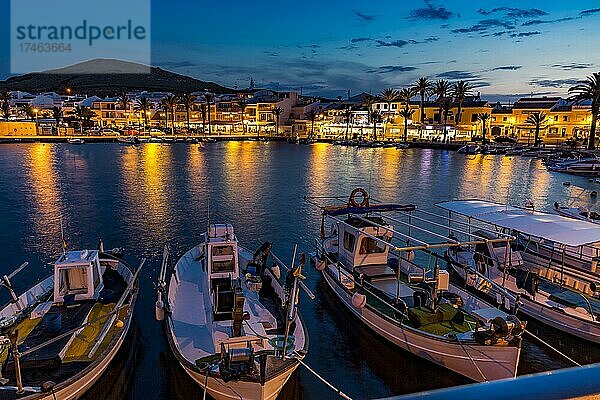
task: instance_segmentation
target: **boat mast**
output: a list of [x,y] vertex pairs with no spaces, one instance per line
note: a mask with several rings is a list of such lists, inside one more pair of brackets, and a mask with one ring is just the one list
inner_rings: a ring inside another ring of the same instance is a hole
[[298,244],[294,245],[294,250],[291,267],[289,273],[293,274],[293,282],[292,287],[288,296],[287,308],[286,313],[286,320],[285,333],[282,348],[282,360],[286,359],[285,358],[286,352],[287,342],[289,335],[290,325],[293,320],[295,316],[296,306],[296,302],[298,291],[298,280],[300,276],[303,262],[302,261],[296,269],[295,264]]

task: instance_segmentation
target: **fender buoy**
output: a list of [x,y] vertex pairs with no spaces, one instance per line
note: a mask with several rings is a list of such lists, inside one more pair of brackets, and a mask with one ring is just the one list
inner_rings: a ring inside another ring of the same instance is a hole
[[[354,207],[365,207],[369,205],[369,196],[366,190],[362,188],[355,188],[351,193],[349,200],[350,205]],[[361,202],[362,203],[358,203],[355,198],[357,194],[361,194],[363,198]]]
[[121,320],[117,320],[115,326],[116,324],[116,327],[120,329],[124,327],[124,322]]
[[157,300],[155,304],[155,317],[157,321],[163,321],[164,319],[164,305],[162,301],[158,300]]
[[365,307],[367,300],[366,296],[363,294],[358,293],[354,293],[352,297],[352,303],[353,307],[361,309]]

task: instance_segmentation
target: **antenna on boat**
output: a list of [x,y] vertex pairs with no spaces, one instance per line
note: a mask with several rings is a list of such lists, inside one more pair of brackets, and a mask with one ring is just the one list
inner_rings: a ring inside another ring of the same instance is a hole
[[65,240],[63,227],[62,218],[60,220],[61,238],[62,247],[63,251],[63,255],[67,254],[66,253],[67,244]]

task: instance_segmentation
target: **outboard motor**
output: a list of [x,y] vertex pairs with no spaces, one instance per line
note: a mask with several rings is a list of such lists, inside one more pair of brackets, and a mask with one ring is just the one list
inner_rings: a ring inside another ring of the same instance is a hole
[[498,316],[491,320],[487,329],[478,330],[474,334],[474,339],[482,344],[489,345],[495,344],[503,340],[510,343],[513,340],[522,336],[526,326],[526,322],[522,322],[514,315],[509,315],[505,318]]

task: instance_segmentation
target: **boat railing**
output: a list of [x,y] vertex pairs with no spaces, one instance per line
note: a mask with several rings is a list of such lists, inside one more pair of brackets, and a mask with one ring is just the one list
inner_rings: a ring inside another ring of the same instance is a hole
[[[401,315],[403,317],[399,321],[402,325],[404,319],[408,319],[408,315],[399,308],[377,294],[371,289],[376,289],[373,285],[363,280],[357,281],[352,273],[347,270],[340,261],[336,261],[330,258],[324,248],[321,246],[321,255],[324,257],[326,264],[335,265],[337,269],[338,277],[338,282],[343,285],[342,280],[342,275],[346,278],[350,280],[353,286],[357,286],[389,308],[392,311]],[[404,300],[398,297],[396,300],[404,306],[404,310],[408,310],[408,306]]]

